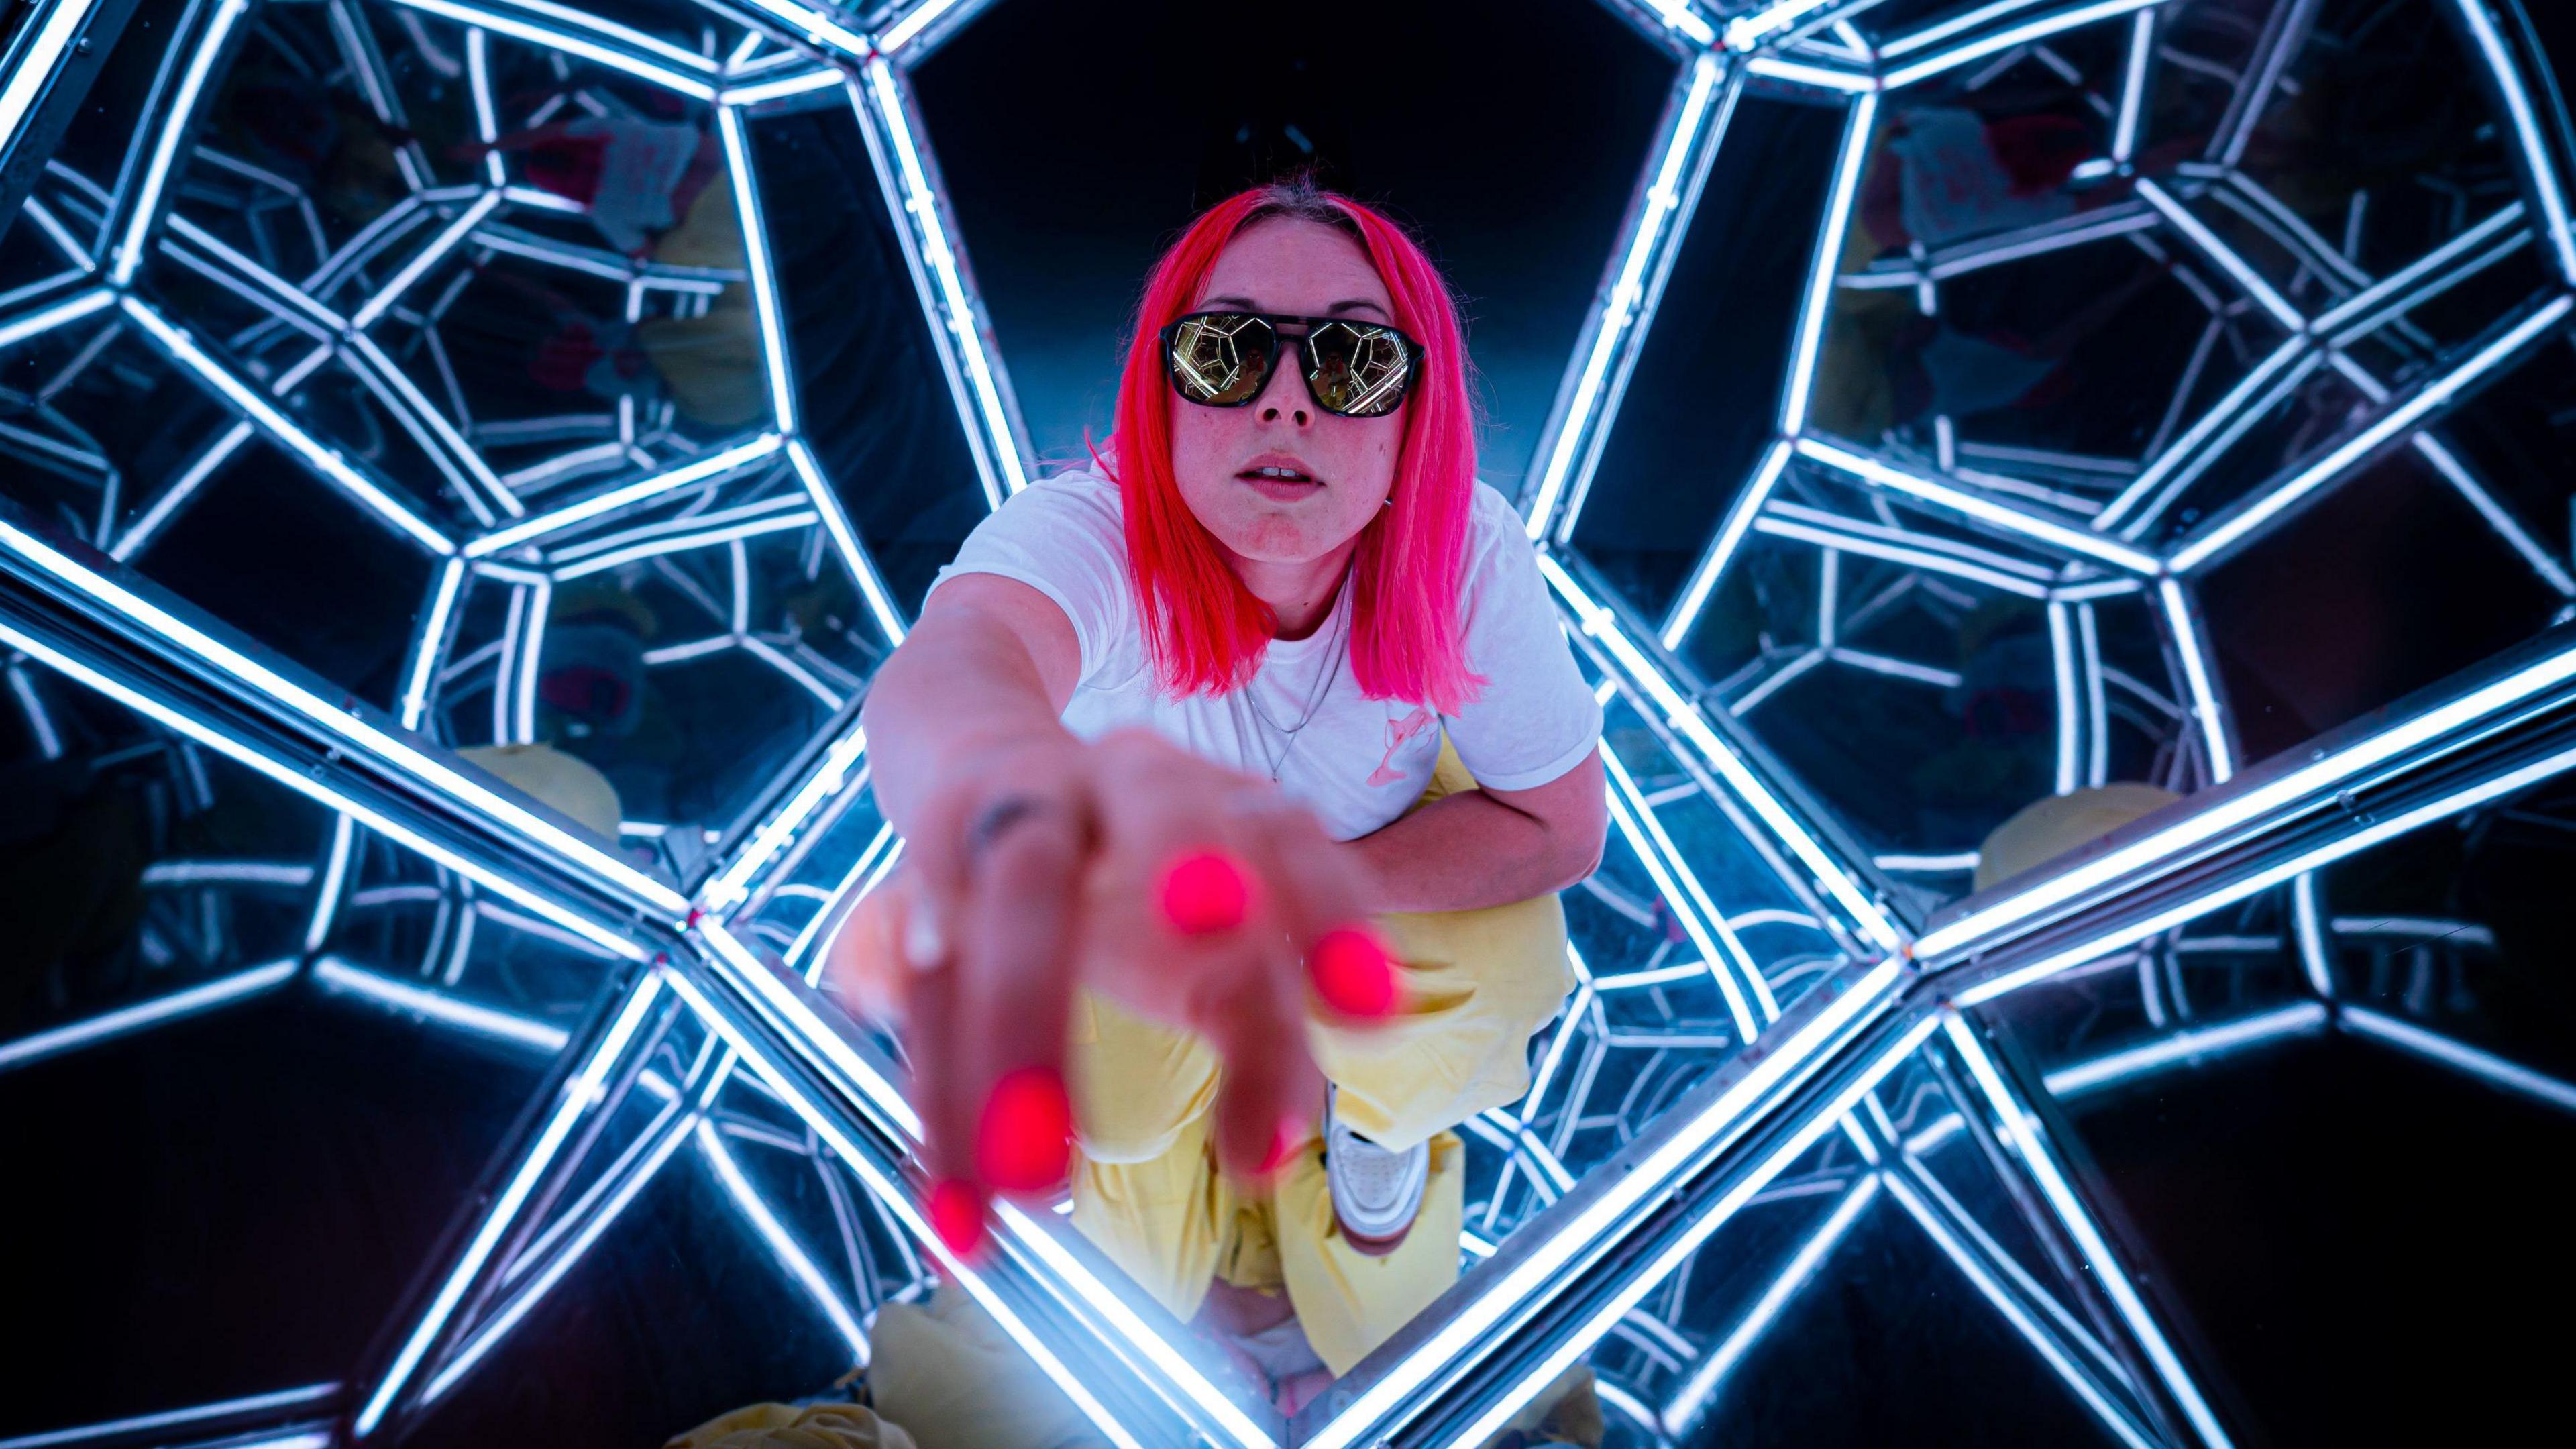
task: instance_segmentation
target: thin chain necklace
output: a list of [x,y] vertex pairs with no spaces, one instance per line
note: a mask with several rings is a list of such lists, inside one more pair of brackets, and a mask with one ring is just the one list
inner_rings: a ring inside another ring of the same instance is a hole
[[1281,743],[1269,762],[1269,778],[1275,783],[1280,783],[1285,760],[1303,729],[1312,722],[1337,679],[1344,654],[1343,645],[1350,621],[1350,613],[1337,593],[1335,608],[1340,617],[1332,643],[1328,646],[1329,666],[1320,676],[1322,684],[1311,692],[1303,714],[1293,726],[1283,726],[1269,718],[1261,708],[1256,697],[1257,680],[1244,690],[1244,700],[1259,721],[1273,734],[1281,736]]

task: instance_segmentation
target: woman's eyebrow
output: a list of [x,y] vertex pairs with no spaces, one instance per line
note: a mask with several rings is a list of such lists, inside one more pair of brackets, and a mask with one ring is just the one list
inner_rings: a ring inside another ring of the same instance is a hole
[[[1245,311],[1260,311],[1259,306],[1251,298],[1235,295],[1205,298],[1199,305],[1203,310],[1227,307]],[[1390,315],[1382,305],[1367,299],[1345,299],[1329,305],[1322,315],[1331,316],[1362,308],[1378,312],[1382,316]]]

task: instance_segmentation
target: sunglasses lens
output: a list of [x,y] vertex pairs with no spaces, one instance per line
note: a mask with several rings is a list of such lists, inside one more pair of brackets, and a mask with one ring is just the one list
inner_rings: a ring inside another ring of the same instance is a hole
[[1411,354],[1400,334],[1389,328],[1362,323],[1335,322],[1315,327],[1306,344],[1312,369],[1307,380],[1317,402],[1329,411],[1349,416],[1374,417],[1390,412],[1401,403],[1414,369]]
[[1174,329],[1168,351],[1168,365],[1175,388],[1189,400],[1211,406],[1239,406],[1260,393],[1273,353],[1274,334],[1268,323],[1254,314],[1220,313],[1186,317]]

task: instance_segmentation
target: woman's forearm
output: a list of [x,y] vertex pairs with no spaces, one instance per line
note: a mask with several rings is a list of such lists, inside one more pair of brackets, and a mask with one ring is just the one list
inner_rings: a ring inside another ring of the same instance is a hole
[[955,771],[1016,744],[1069,742],[1042,667],[1017,632],[985,611],[969,608],[929,609],[904,643],[877,672],[862,711],[875,791],[885,818],[901,834],[910,834],[922,801]]
[[1601,833],[1584,821],[1554,820],[1515,808],[1478,789],[1449,794],[1348,845],[1359,853],[1379,893],[1377,909],[1408,912],[1467,910],[1506,904],[1558,891],[1583,878],[1599,863]]

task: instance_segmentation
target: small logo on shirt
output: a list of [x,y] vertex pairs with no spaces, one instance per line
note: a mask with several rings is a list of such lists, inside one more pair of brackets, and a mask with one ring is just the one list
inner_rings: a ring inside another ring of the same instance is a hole
[[1433,723],[1434,716],[1427,706],[1418,706],[1402,720],[1389,720],[1386,725],[1387,737],[1386,751],[1379,765],[1368,777],[1367,784],[1376,787],[1401,782],[1405,774],[1392,766],[1397,752]]

